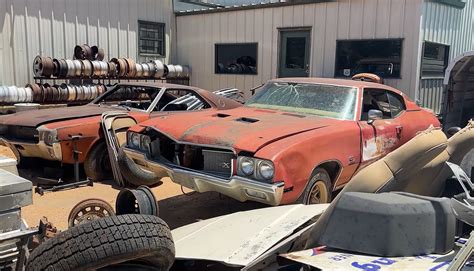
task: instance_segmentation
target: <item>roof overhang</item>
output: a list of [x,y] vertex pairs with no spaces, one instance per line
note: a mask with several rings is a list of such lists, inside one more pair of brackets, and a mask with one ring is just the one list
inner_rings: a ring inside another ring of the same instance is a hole
[[284,2],[257,3],[253,4],[246,4],[230,6],[219,7],[215,7],[199,9],[179,11],[176,11],[175,14],[177,16],[184,16],[189,15],[211,13],[226,12],[251,9],[266,8],[278,7],[287,6],[307,4],[315,3],[332,2],[337,2],[337,0],[288,0]]

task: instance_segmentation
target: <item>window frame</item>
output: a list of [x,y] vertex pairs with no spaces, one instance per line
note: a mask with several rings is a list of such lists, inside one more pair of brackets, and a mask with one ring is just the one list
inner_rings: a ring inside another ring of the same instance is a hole
[[[426,40],[423,41],[423,42],[421,58],[420,72],[420,76],[423,78],[444,78],[444,74],[449,64],[449,61],[451,49],[451,45],[442,43],[434,42]],[[429,44],[443,46],[447,49],[446,50],[444,58],[444,66],[442,75],[438,76],[434,75],[424,75],[423,72],[424,65],[425,59],[425,52],[426,44]]]
[[338,53],[340,46],[341,42],[362,42],[381,41],[400,41],[401,45],[400,52],[400,73],[398,76],[384,77],[384,79],[402,79],[403,69],[403,65],[402,65],[404,50],[405,38],[377,38],[373,39],[336,39],[335,61],[334,72],[334,77],[337,78],[348,78],[337,74],[338,68]]
[[[214,46],[214,74],[219,75],[258,75],[258,65],[259,67],[258,58],[258,42],[233,42],[229,43],[215,43]],[[255,55],[255,73],[233,73],[219,72],[217,71],[218,57],[218,46],[223,46],[235,45],[255,45],[255,50],[256,48]]]
[[[162,22],[157,22],[141,20],[138,20],[138,32],[137,39],[138,55],[141,56],[151,56],[166,57],[166,24]],[[141,26],[142,24],[151,25],[153,25],[157,27],[162,27],[162,39],[152,39],[142,38],[140,34],[141,30]],[[142,47],[141,49],[140,42],[142,40],[148,40],[162,42],[162,52],[156,53],[142,52]]]
[[401,111],[396,115],[394,117],[393,112],[391,109],[392,120],[393,119],[397,118],[400,116],[405,112],[406,112],[406,104],[404,99],[403,96],[400,95],[392,91],[387,90],[387,95],[390,107],[392,107],[392,105],[391,101],[390,96],[392,96],[396,99],[398,99],[401,103],[403,107]]

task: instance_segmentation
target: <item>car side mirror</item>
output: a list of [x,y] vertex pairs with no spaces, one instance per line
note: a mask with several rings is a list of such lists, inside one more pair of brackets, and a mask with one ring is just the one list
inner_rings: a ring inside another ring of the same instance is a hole
[[383,118],[383,114],[382,111],[374,109],[370,109],[368,113],[368,123],[371,124],[376,120],[379,120]]

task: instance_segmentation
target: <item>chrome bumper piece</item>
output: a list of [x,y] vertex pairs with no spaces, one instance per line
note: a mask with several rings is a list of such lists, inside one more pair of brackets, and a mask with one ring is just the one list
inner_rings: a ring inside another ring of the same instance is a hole
[[265,183],[238,176],[233,176],[229,179],[222,178],[215,176],[180,167],[149,160],[143,153],[133,149],[128,148],[124,148],[125,154],[141,167],[148,170],[152,171],[161,176],[168,176],[176,183],[199,192],[215,191],[240,201],[256,201],[271,205],[279,205],[283,194],[284,186],[284,182],[270,183]]

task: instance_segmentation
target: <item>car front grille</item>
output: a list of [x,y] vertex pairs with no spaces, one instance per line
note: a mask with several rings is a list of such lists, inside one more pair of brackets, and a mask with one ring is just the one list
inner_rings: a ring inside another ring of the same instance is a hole
[[234,154],[229,151],[214,150],[202,149],[203,163],[203,171],[206,172],[217,175],[221,175],[225,177],[230,177],[232,173],[232,167]]

